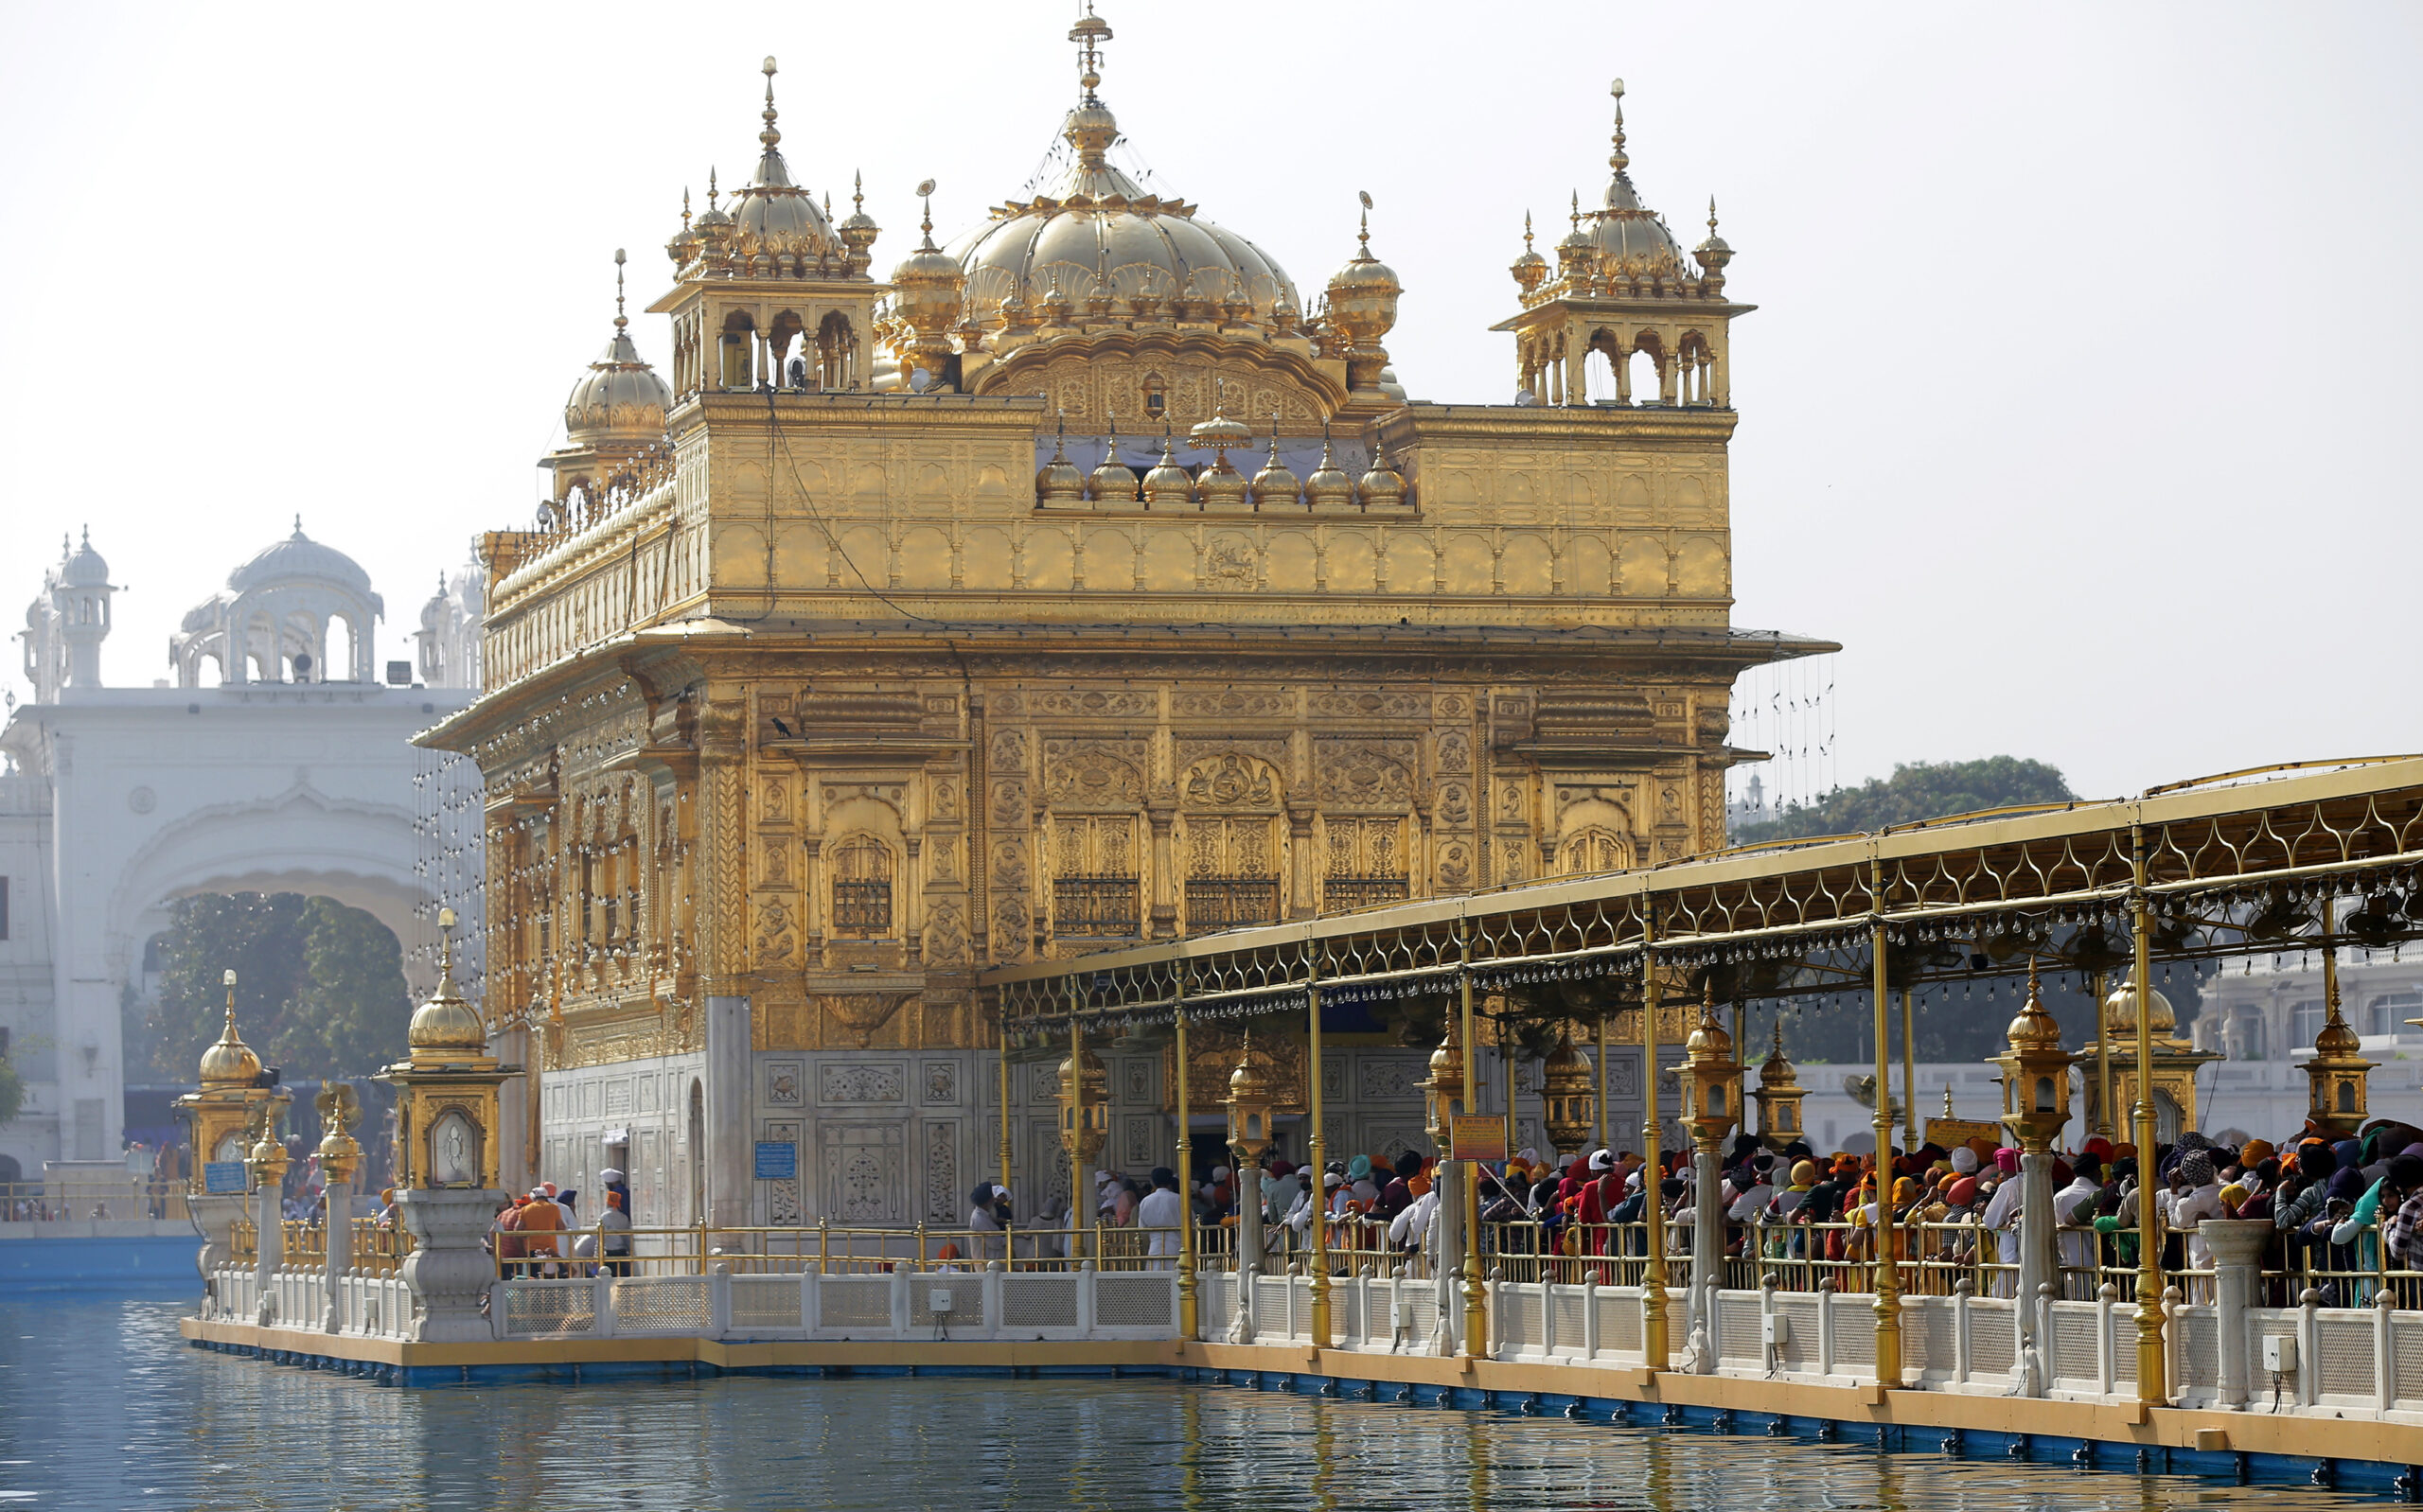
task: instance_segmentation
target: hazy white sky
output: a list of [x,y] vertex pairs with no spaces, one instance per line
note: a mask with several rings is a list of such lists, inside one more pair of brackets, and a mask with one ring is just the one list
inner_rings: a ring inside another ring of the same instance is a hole
[[[2417,371],[2423,12],[2411,5],[1575,7],[1546,12],[1418,0],[1383,7],[1234,1],[1219,9],[1110,0],[1105,97],[1161,184],[1271,250],[1309,291],[1351,251],[1356,189],[1374,195],[1373,243],[1408,287],[1390,350],[1416,397],[1503,401],[1512,391],[1510,262],[1528,206],[1553,245],[1569,191],[1603,184],[1611,75],[1624,76],[1636,183],[1692,242],[1712,192],[1737,253],[1727,291],[1762,307],[1735,328],[1737,623],[1839,639],[1834,715],[1845,781],[1905,761],[2010,752],[2054,761],[2091,795],[2267,760],[2423,748],[2412,697]],[[883,270],[914,243],[914,181],[935,176],[938,231],[952,233],[1021,186],[1074,92],[1061,0],[925,0],[908,25],[897,6],[451,7],[0,5],[0,285],[9,292],[0,391],[11,465],[0,505],[0,603],[30,599],[64,529],[89,521],[125,592],[104,664],[112,682],[148,684],[179,616],[292,520],[363,561],[388,601],[380,657],[402,657],[427,588],[480,531],[525,520],[567,389],[610,332],[614,247],[631,249],[636,308],[663,290],[681,188],[752,164],[762,55],[774,52],[793,176],[842,198],[862,167]],[[663,362],[662,321],[642,318],[642,349]]]

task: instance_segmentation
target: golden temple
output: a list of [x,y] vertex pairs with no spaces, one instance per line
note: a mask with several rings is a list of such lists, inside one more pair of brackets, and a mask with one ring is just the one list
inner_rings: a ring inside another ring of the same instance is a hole
[[[1713,231],[1689,254],[1634,187],[1618,95],[1609,184],[1548,259],[1529,247],[1513,264],[1514,403],[1410,400],[1386,347],[1404,290],[1372,248],[1369,196],[1353,251],[1309,299],[1267,251],[1121,166],[1121,128],[1101,90],[1109,26],[1088,8],[1073,28],[1079,88],[1041,187],[938,247],[928,194],[919,242],[880,277],[861,188],[841,220],[784,153],[774,60],[767,59],[756,171],[670,237],[670,380],[641,360],[618,302],[612,340],[572,394],[550,501],[535,527],[487,533],[486,695],[423,739],[475,757],[488,783],[486,1018],[527,1081],[506,1088],[505,1183],[630,1169],[639,1222],[956,1221],[964,1188],[1010,1142],[1038,1211],[1063,1199],[1047,1076],[1010,1087],[975,977],[984,968],[1383,903],[1669,861],[1722,844],[1726,741],[1730,687],[1744,666],[1832,647],[1732,624],[1728,475],[1730,249]],[[1125,1166],[1170,1159],[1169,1072],[1158,1049],[1116,1056],[1114,1156]],[[1418,1072],[1371,1077],[1342,1134],[1420,1145]],[[796,1178],[753,1182],[750,1150],[769,1141],[800,1151]]]

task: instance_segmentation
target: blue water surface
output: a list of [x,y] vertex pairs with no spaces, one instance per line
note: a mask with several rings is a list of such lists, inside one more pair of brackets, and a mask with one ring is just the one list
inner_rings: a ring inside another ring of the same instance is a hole
[[2337,1507],[2382,1503],[2329,1492],[2078,1471],[2065,1467],[1877,1452],[1872,1449],[1306,1397],[1154,1380],[751,1379],[404,1389],[186,1347],[174,1327],[191,1297],[156,1292],[148,1295],[0,1294],[0,1507],[347,1508],[580,1508],[1130,1509],[1655,1508],[1796,1512],[1839,1508],[1941,1508],[1993,1512],[2143,1512],[2158,1508]]

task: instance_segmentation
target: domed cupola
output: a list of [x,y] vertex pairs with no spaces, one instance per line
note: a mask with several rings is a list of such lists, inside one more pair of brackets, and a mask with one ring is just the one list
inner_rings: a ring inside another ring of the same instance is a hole
[[1621,99],[1624,90],[1619,79],[1611,88],[1617,99],[1612,152],[1608,161],[1612,174],[1601,209],[1590,217],[1586,233],[1595,252],[1601,276],[1613,279],[1674,281],[1690,273],[1677,241],[1659,217],[1644,207],[1629,176]]
[[1358,393],[1375,393],[1381,370],[1388,364],[1388,355],[1380,342],[1394,325],[1403,286],[1391,268],[1370,254],[1369,215],[1371,200],[1367,192],[1361,196],[1364,208],[1356,255],[1332,276],[1326,290],[1327,322],[1346,349],[1350,389]]
[[617,248],[617,308],[612,338],[573,389],[565,406],[564,422],[568,438],[575,448],[637,448],[662,440],[671,396],[668,386],[640,356],[628,331],[623,273],[626,253]]
[[767,84],[761,155],[752,180],[734,197],[727,245],[737,272],[755,276],[801,276],[838,273],[850,249],[837,235],[810,192],[793,184],[778,145],[781,139],[773,96],[774,59],[768,56],[763,65]]
[[297,515],[292,536],[262,550],[229,574],[228,587],[239,594],[256,589],[298,584],[327,584],[364,592],[370,588],[370,577],[358,563],[342,552],[306,536]]
[[1524,294],[1528,296],[1547,279],[1549,272],[1547,260],[1534,250],[1531,215],[1527,210],[1525,219],[1524,250],[1509,270]]
[[100,588],[109,586],[110,572],[107,562],[91,544],[88,526],[76,551],[64,557],[60,572],[60,582],[67,588]]
[[855,275],[863,273],[872,263],[871,249],[880,232],[880,226],[863,211],[863,188],[862,174],[854,174],[853,214],[840,224],[837,233],[849,249],[849,272]]
[[[965,271],[967,314],[989,334],[1010,328],[1003,308],[1013,295],[1060,285],[1081,308],[1077,317],[1090,326],[1149,321],[1184,327],[1232,325],[1262,336],[1291,331],[1300,318],[1301,301],[1284,270],[1253,241],[1202,219],[1193,203],[1144,187],[1107,156],[1122,136],[1117,118],[1099,97],[1099,45],[1112,35],[1108,24],[1088,10],[1068,34],[1080,47],[1082,98],[1062,122],[1058,170],[1034,198],[997,206],[988,223],[954,242],[949,250]],[[1106,286],[1107,301],[1088,298],[1099,281]]]
[[918,186],[925,202],[921,245],[895,266],[891,274],[893,315],[905,330],[905,339],[895,343],[903,367],[924,369],[931,378],[940,378],[951,354],[951,333],[961,317],[966,281],[958,261],[936,246],[931,238],[930,200],[934,181],[927,180]]

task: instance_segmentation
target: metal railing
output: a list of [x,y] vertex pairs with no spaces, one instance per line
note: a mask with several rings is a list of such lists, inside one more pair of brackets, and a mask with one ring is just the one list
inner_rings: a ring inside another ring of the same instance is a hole
[[123,1181],[26,1182],[0,1184],[0,1223],[74,1221],[181,1220],[189,1217],[186,1194],[182,1183],[130,1175]]
[[1279,884],[1277,877],[1191,877],[1186,884],[1187,921],[1190,931],[1200,932],[1236,926],[1270,923],[1278,919]]
[[398,1226],[382,1226],[374,1219],[357,1218],[352,1220],[351,1268],[376,1275],[394,1275],[399,1271],[403,1260],[413,1250],[412,1235]]
[[1138,936],[1141,927],[1140,883],[1135,877],[1099,876],[1060,876],[1053,879],[1052,930],[1057,937],[1122,938]]
[[1344,911],[1405,901],[1409,896],[1407,879],[1401,875],[1330,875],[1322,881],[1322,904],[1325,911]]
[[1102,1224],[1077,1229],[1042,1228],[996,1230],[871,1228],[821,1224],[796,1227],[597,1229],[492,1232],[486,1242],[501,1278],[555,1278],[606,1274],[629,1276],[696,1275],[720,1269],[735,1275],[876,1275],[898,1271],[979,1270],[998,1261],[1012,1272],[1070,1272],[1088,1265],[1105,1273],[1176,1269],[1180,1248],[1180,1231]]

